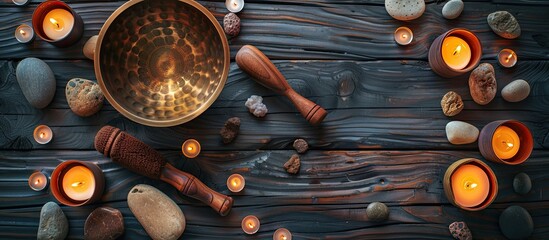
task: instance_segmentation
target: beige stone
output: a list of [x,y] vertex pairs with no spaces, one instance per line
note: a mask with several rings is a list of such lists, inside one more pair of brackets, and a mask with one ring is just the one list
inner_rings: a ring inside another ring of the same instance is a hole
[[506,101],[511,102],[518,102],[523,100],[527,98],[530,92],[530,88],[529,84],[525,80],[519,79],[520,80],[515,80],[510,83],[503,88],[501,92],[502,96]]
[[93,35],[95,36],[90,37],[83,47],[83,54],[88,58],[92,60],[94,60],[94,56],[98,35]]
[[479,129],[474,126],[468,123],[461,121],[452,121],[447,124],[445,129],[448,141],[453,144],[459,145],[472,143],[476,141],[479,135]]

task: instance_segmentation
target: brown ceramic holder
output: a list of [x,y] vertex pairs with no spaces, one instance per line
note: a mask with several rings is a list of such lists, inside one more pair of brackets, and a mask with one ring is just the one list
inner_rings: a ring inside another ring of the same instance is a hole
[[[441,76],[446,78],[450,78],[458,76],[468,72],[472,70],[477,67],[480,61],[482,54],[482,47],[480,42],[476,35],[469,31],[470,30],[456,28],[458,29],[452,29],[443,34],[436,38],[430,47],[428,55],[428,60],[432,70],[437,74]],[[468,64],[465,68],[461,69],[454,69],[448,66],[444,61],[442,55],[442,45],[445,38],[451,36],[459,37],[464,40],[469,46],[471,50],[471,58]]]
[[[32,24],[34,31],[39,37],[45,41],[50,43],[55,46],[60,47],[67,47],[78,41],[82,37],[84,30],[84,26],[82,18],[71,8],[65,3],[61,1],[55,0],[48,0],[40,4],[39,4],[33,13],[32,18]],[[62,9],[66,10],[71,13],[74,18],[74,24],[72,29],[68,35],[63,38],[56,40],[50,39],[44,32],[43,27],[43,23],[44,19],[48,13],[55,9]]]
[[[481,131],[479,137],[478,143],[479,149],[483,157],[493,162],[506,164],[509,165],[516,165],[522,163],[527,160],[531,153],[533,149],[533,138],[531,133],[528,127],[519,121],[515,120],[500,120],[498,121],[494,121],[486,125]],[[500,126],[506,126],[510,128],[516,132],[519,137],[520,145],[519,150],[515,156],[509,159],[502,159],[497,156],[494,151],[492,146],[492,142],[493,136],[496,130]]]
[[[498,184],[496,176],[490,167],[479,159],[471,158],[466,158],[457,161],[450,165],[446,171],[444,176],[443,183],[444,191],[447,198],[453,205],[462,209],[469,211],[478,211],[484,209],[490,205],[495,199],[497,195],[498,191]],[[489,192],[487,198],[480,204],[476,206],[472,207],[467,207],[459,205],[455,200],[451,185],[451,177],[455,170],[461,166],[466,164],[471,164],[475,165],[479,167],[487,174],[490,185]]]
[[[51,190],[55,198],[61,203],[65,205],[74,207],[92,203],[98,201],[102,197],[104,189],[105,183],[104,175],[102,171],[99,166],[93,163],[74,160],[68,160],[58,165],[53,172],[51,178]],[[76,166],[83,166],[89,169],[93,173],[95,181],[95,187],[93,195],[89,199],[81,201],[77,201],[72,199],[67,196],[63,190],[62,183],[62,179],[68,170]]]

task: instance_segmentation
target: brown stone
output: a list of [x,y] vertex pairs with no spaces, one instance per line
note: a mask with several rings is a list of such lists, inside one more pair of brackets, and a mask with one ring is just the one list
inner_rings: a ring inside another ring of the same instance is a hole
[[228,119],[225,123],[224,127],[221,129],[220,134],[224,143],[227,144],[231,142],[235,139],[238,134],[240,128],[240,124],[241,124],[240,118],[236,117],[233,117]]
[[69,106],[74,113],[79,116],[83,117],[87,117],[92,115],[99,111],[102,108],[104,100],[104,96],[98,84],[92,81],[80,78],[73,78],[67,82],[65,90],[66,98]]
[[293,174],[297,174],[299,172],[300,168],[300,160],[298,155],[296,154],[295,154],[291,156],[291,157],[284,165],[284,169],[289,173]]
[[123,217],[120,211],[116,209],[109,207],[99,207],[90,214],[86,220],[84,227],[84,240],[112,240],[116,239],[121,236],[124,232],[124,224]]
[[462,110],[464,106],[462,99],[460,95],[453,91],[450,91],[444,95],[441,101],[441,105],[444,115],[449,116],[454,116],[460,113]]
[[469,85],[470,93],[473,99],[477,104],[481,105],[485,105],[492,101],[496,95],[497,89],[497,84],[495,76],[495,72],[493,66],[488,63],[482,63],[472,72],[469,78]]
[[236,36],[239,34],[240,30],[240,19],[236,14],[232,13],[227,13],[229,14],[226,14],[223,20],[224,29],[225,33],[232,36]]
[[497,11],[488,15],[487,20],[488,24],[495,33],[504,38],[509,39],[513,39],[518,38],[521,34],[521,29],[519,24],[515,17],[510,13],[506,11]]
[[308,143],[303,139],[296,139],[293,144],[294,149],[299,153],[305,153],[308,149]]
[[450,232],[455,239],[462,240],[472,240],[472,234],[465,222],[453,222],[453,223],[449,225],[449,228]]

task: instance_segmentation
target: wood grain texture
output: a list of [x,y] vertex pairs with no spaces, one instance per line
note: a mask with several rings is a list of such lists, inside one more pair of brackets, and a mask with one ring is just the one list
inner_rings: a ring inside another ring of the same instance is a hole
[[[135,184],[145,183],[158,187],[180,205],[187,218],[187,228],[182,238],[240,238],[244,236],[239,226],[241,218],[252,213],[260,218],[262,226],[256,238],[268,238],[276,228],[287,227],[297,237],[307,239],[330,238],[397,238],[446,239],[450,237],[447,225],[453,221],[465,220],[477,239],[502,238],[497,221],[502,210],[512,204],[525,207],[533,217],[536,226],[533,239],[547,238],[549,231],[549,212],[548,197],[542,193],[548,190],[547,184],[549,167],[545,162],[549,155],[549,151],[536,151],[526,163],[514,167],[488,162],[498,177],[499,193],[494,204],[487,209],[479,212],[461,211],[449,204],[442,192],[442,178],[446,169],[453,161],[467,157],[481,158],[478,152],[454,151],[311,151],[301,156],[302,164],[300,174],[290,177],[281,166],[295,152],[284,151],[205,152],[195,159],[184,159],[178,151],[162,151],[163,155],[176,167],[194,174],[212,188],[226,194],[230,194],[225,185],[226,177],[236,172],[245,176],[247,182],[244,191],[233,195],[235,203],[232,213],[226,217],[220,217],[208,207],[192,199],[180,196],[175,189],[167,184],[136,175],[105,158],[95,151],[40,151],[24,152],[2,151],[0,155],[0,189],[0,199],[0,237],[13,236],[18,232],[21,236],[32,237],[37,229],[40,208],[45,202],[55,200],[49,192],[34,192],[27,187],[27,178],[35,169],[42,169],[51,174],[56,165],[65,160],[74,159],[97,162],[105,174],[107,185],[102,203],[77,208],[63,207],[71,225],[70,238],[82,238],[84,220],[94,208],[104,205],[117,208],[122,211],[127,230],[124,238],[129,239],[145,237],[144,231],[127,207],[126,195]],[[368,221],[365,212],[368,202],[383,201],[390,207],[390,221],[379,223]],[[512,190],[513,175],[524,171],[532,177],[533,187],[528,194],[520,198]]]

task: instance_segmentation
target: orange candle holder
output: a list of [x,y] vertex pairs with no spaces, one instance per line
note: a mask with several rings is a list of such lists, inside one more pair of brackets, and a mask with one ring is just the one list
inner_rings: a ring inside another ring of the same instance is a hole
[[[48,0],[38,5],[33,13],[32,18],[32,24],[34,31],[39,37],[45,41],[50,43],[55,46],[60,47],[67,47],[71,45],[80,40],[83,34],[84,30],[84,26],[82,18],[71,8],[65,3],[61,1],[55,0]],[[67,11],[71,14],[74,19],[74,24],[72,28],[68,34],[62,38],[58,39],[52,39],[45,34],[44,27],[44,20],[47,14],[56,9],[62,9]]]
[[[481,153],[484,158],[493,162],[506,164],[509,165],[515,165],[520,164],[526,161],[529,157],[533,149],[534,144],[533,139],[531,132],[527,126],[519,121],[515,120],[498,120],[490,123],[483,127],[479,135],[478,145]],[[520,144],[518,151],[513,157],[507,159],[503,159],[497,156],[492,144],[493,139],[495,131],[501,126],[506,126],[515,131],[519,138]]]
[[[55,198],[61,203],[65,205],[74,207],[92,203],[98,201],[102,197],[105,186],[105,182],[104,175],[102,171],[99,166],[93,163],[74,160],[68,160],[58,165],[53,172],[51,178],[51,190]],[[75,167],[84,168],[90,171],[93,176],[93,180],[94,182],[92,191],[94,191],[89,198],[80,200],[81,199],[76,200],[68,196],[68,195],[64,189],[64,178],[69,171],[70,170]]]
[[[498,184],[496,176],[490,167],[479,159],[471,158],[465,158],[457,161],[450,165],[446,171],[443,180],[443,185],[445,194],[450,203],[462,209],[469,211],[478,211],[484,209],[490,205],[495,199],[497,195],[498,191]],[[490,186],[489,187],[487,197],[479,204],[475,206],[464,206],[457,202],[452,185],[452,176],[460,167],[465,165],[472,165],[480,168],[486,174]]]
[[[456,28],[450,30],[436,38],[430,47],[428,55],[428,60],[432,70],[437,74],[441,76],[446,78],[450,78],[458,76],[469,72],[478,66],[482,55],[482,47],[480,42],[476,35],[470,31],[465,29]],[[469,46],[471,53],[471,57],[468,64],[462,69],[456,69],[451,67],[444,61],[442,53],[442,49],[444,40],[449,37],[456,37],[464,40]]]

